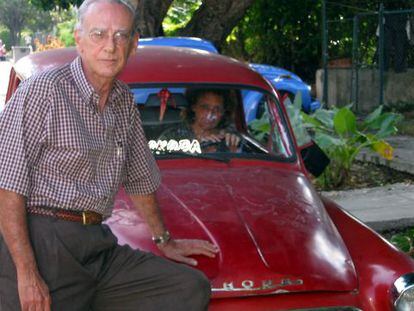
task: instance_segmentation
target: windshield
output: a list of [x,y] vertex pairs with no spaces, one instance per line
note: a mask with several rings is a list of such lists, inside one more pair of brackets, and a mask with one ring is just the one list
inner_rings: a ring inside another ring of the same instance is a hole
[[277,102],[274,97],[260,91],[248,89],[230,87],[192,86],[186,87],[159,87],[153,88],[131,87],[135,100],[140,111],[144,129],[150,149],[155,155],[163,158],[178,157],[202,157],[212,159],[235,157],[269,157],[286,160],[293,156],[293,150],[283,117],[280,113]]

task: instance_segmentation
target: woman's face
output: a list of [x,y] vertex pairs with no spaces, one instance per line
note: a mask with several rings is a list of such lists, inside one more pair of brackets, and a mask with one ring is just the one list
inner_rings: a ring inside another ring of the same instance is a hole
[[224,102],[223,97],[217,94],[213,93],[203,93],[197,100],[195,104],[192,109],[195,114],[194,124],[200,128],[204,130],[211,130],[216,128],[220,122],[224,114]]

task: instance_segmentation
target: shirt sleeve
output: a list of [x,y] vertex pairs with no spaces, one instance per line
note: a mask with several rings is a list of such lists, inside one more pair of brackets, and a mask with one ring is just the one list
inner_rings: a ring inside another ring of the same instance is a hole
[[13,96],[6,105],[0,116],[0,188],[7,190],[12,191],[27,197],[30,195],[30,176],[33,166],[41,148],[41,143],[43,132],[43,125],[46,118],[49,98],[47,93],[51,90],[50,86],[43,87],[39,81],[30,80],[22,83]]
[[123,182],[126,192],[130,194],[146,194],[155,193],[161,182],[161,178],[159,170],[153,155],[150,150],[143,130],[139,112],[135,105],[133,106],[131,116],[131,121],[128,140],[128,146],[126,166],[126,172],[124,182]]

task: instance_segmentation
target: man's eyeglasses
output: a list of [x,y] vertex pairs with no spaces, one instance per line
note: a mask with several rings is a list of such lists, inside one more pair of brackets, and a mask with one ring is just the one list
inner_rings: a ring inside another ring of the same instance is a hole
[[[101,45],[107,41],[110,35],[109,35],[108,31],[96,29],[89,31],[89,37],[93,43],[100,45]],[[125,31],[116,31],[112,36],[112,40],[114,41],[116,45],[121,46],[125,45],[130,42],[131,36],[131,32]]]

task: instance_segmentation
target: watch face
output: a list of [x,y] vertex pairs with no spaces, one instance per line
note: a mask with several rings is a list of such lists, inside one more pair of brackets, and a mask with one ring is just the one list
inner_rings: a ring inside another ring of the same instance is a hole
[[168,242],[170,239],[170,233],[167,231],[165,231],[161,236],[153,237],[152,240],[153,240],[155,244],[162,244]]

